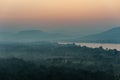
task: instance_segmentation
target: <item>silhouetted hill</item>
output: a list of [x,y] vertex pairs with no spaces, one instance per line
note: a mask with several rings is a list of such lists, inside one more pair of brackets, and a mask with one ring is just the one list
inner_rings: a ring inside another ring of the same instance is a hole
[[57,33],[50,33],[39,30],[24,30],[26,31],[21,31],[17,33],[13,34],[9,33],[3,33],[3,31],[0,35],[0,41],[23,41],[21,42],[26,41],[24,42],[28,41],[26,42],[31,41],[29,42],[33,41],[31,42],[36,41],[55,41],[62,40],[66,38],[68,38],[68,36]]
[[79,39],[79,41],[86,42],[95,42],[99,43],[97,42],[104,43],[120,43],[120,27],[116,27],[118,28],[113,28],[107,31],[102,32],[102,33],[91,35],[86,36]]
[[41,34],[46,33],[40,30],[27,30],[25,31],[21,31],[17,33],[21,35],[24,34],[22,35],[27,34],[27,35],[34,34]]

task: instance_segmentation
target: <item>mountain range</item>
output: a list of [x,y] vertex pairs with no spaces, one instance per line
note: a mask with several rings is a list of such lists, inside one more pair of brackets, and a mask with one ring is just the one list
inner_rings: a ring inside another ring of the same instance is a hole
[[21,31],[16,33],[2,32],[0,34],[0,41],[12,41],[23,42],[27,42],[42,41],[53,41],[64,40],[69,37],[69,36],[57,33],[50,33],[39,30],[24,30],[26,31]]
[[96,34],[85,36],[78,39],[77,41],[82,42],[87,42],[100,43],[120,43],[120,27],[115,27],[117,28],[113,28],[109,30]]
[[0,32],[0,41],[11,41],[24,42],[28,42],[43,41],[65,41],[72,42],[70,41],[77,42],[81,42],[96,43],[120,43],[120,27],[115,27],[117,28],[113,28],[109,30],[96,34],[86,36],[77,38],[74,38],[78,36],[70,36],[58,33],[50,33],[39,30],[26,30],[15,33],[4,32]]

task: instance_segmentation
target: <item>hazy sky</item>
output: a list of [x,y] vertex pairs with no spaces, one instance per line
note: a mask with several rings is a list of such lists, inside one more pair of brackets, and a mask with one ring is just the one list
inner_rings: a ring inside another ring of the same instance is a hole
[[[35,28],[56,30],[57,29],[62,30],[63,28],[67,30],[67,29],[76,30],[80,29],[80,31],[89,31],[94,32],[92,31],[97,31],[109,28],[109,27],[116,26],[120,25],[120,0],[0,0],[0,29],[13,30],[20,29]],[[21,26],[22,23],[25,26]],[[4,23],[6,25],[3,27]],[[11,25],[11,26],[8,25],[12,24]],[[18,25],[20,26],[17,26]]]

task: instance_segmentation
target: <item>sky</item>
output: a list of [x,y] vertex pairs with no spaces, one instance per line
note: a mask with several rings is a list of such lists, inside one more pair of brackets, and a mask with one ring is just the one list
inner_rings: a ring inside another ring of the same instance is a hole
[[77,32],[77,33],[81,32],[81,34],[83,34],[89,32],[89,33],[102,31],[102,30],[110,28],[114,26],[119,26],[120,24],[120,0],[0,0],[0,29],[3,30],[9,31],[10,29],[11,31],[13,30],[32,29],[39,29],[55,31],[66,32],[66,30],[69,32]]

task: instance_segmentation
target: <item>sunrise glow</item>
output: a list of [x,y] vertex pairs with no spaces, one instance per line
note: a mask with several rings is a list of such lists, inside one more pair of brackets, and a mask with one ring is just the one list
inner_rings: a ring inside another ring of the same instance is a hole
[[108,20],[110,19],[115,20],[119,20],[120,18],[120,0],[1,0],[0,3],[0,20],[8,21],[13,20],[21,20],[44,21],[56,21],[56,20],[60,21],[79,20],[79,21],[84,20],[104,20],[104,19]]

